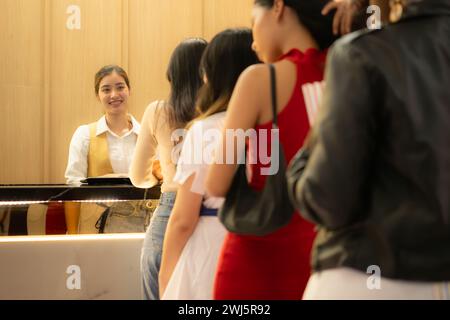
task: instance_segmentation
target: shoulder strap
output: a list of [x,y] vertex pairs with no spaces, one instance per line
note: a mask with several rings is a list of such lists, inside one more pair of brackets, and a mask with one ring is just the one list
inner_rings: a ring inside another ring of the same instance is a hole
[[278,116],[277,109],[278,111],[277,105],[276,86],[276,74],[275,69],[273,64],[269,64],[270,73],[271,91],[272,104],[273,120],[273,124],[277,129],[278,125]]

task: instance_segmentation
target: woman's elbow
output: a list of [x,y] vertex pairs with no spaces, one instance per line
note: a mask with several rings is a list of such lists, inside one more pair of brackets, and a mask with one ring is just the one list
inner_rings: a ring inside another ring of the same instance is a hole
[[207,178],[206,183],[206,191],[208,195],[215,197],[225,197],[227,193],[228,190],[220,183],[217,183],[217,181],[215,181],[209,178]]
[[152,186],[152,183],[143,178],[139,176],[135,176],[130,174],[130,180],[131,182],[136,188],[145,189],[151,188],[154,184]]
[[144,172],[137,170],[132,167],[129,173],[129,177],[131,182],[135,187],[143,189],[147,189],[152,187],[158,184],[158,179],[155,178],[151,173],[151,171]]
[[130,180],[133,185],[134,186],[138,188],[142,188],[143,184],[143,179],[135,174],[134,173],[132,170],[129,175]]

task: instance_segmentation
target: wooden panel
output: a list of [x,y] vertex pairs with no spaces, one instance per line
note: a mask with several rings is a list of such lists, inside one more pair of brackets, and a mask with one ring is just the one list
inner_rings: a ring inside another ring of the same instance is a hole
[[[51,20],[50,37],[51,41],[50,58],[50,148],[51,156],[49,160],[51,172],[50,178],[52,183],[64,182],[64,173],[67,162],[70,140],[77,127],[97,120],[102,115],[102,108],[95,95],[94,84],[94,74],[105,64],[122,64],[122,45],[123,35],[122,14],[123,0],[59,0],[51,2],[50,14]],[[69,5],[78,5],[81,11],[81,30],[70,30],[66,28],[66,23],[70,15],[66,13]]]
[[[0,87],[4,93],[4,103],[0,106],[4,122],[0,134],[1,152],[0,183],[64,183],[64,172],[67,160],[70,139],[77,126],[94,121],[101,116],[102,108],[96,99],[93,86],[95,72],[103,65],[114,63],[121,65],[128,71],[132,87],[130,103],[131,113],[140,120],[147,105],[154,100],[167,98],[169,87],[165,74],[171,53],[178,43],[187,37],[202,36],[209,41],[215,33],[229,27],[250,26],[252,0],[39,0],[0,0],[2,15],[0,22]],[[66,12],[69,5],[78,5],[81,11],[81,30],[67,30],[66,23],[70,15]]]
[[211,40],[214,35],[227,28],[236,27],[251,27],[251,11],[253,4],[253,0],[204,0],[204,35],[207,40]]
[[1,163],[0,168],[0,184],[40,183],[43,179],[42,173],[43,161],[42,80],[42,52],[41,48],[43,17],[43,0],[0,0],[1,13],[0,24],[0,89],[2,93],[2,102],[0,106],[2,121],[0,136]]
[[201,37],[203,33],[202,24],[202,0],[129,0],[129,71],[132,84],[132,113],[140,120],[147,105],[152,101],[158,99],[166,99],[169,92],[169,85],[166,79],[166,70],[172,51],[180,41],[188,37]]

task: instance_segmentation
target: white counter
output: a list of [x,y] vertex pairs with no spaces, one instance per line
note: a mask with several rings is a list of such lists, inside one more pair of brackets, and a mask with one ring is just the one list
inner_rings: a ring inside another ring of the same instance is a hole
[[[87,300],[96,299],[141,299],[140,255],[144,234],[108,234],[110,235],[76,236],[52,236],[0,237],[0,299],[83,299]],[[76,289],[79,284],[81,289]]]

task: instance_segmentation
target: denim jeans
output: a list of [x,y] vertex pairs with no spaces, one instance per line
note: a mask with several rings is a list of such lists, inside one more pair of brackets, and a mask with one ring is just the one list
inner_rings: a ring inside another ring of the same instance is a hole
[[146,231],[146,227],[149,225],[149,221],[153,211],[152,204],[152,200],[140,200],[136,201],[132,201],[118,202],[114,203],[109,207],[104,226],[101,233],[142,233]]
[[161,263],[162,249],[164,237],[169,217],[174,205],[176,194],[176,192],[168,192],[162,194],[159,204],[154,213],[149,226],[147,229],[141,254],[142,291],[144,300],[159,300],[159,290],[158,277]]

